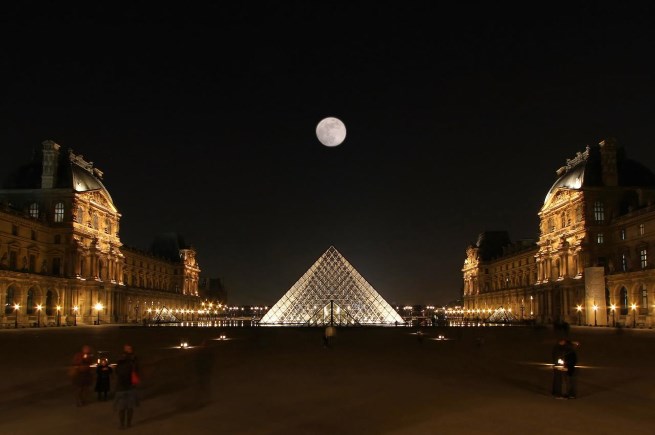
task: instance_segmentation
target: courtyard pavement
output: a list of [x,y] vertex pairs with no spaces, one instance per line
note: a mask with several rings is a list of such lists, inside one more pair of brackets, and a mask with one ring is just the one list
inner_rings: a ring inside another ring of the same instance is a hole
[[[120,432],[112,402],[97,402],[92,391],[89,405],[77,407],[66,371],[73,355],[84,343],[117,359],[124,343],[132,343],[143,368],[143,381],[138,391],[142,401],[135,412],[134,425],[126,433],[141,434],[500,434],[655,434],[655,330],[571,327],[568,337],[579,342],[578,398],[574,400],[555,400],[550,394],[552,371],[548,364],[557,333],[551,328],[513,327],[423,328],[422,338],[411,328],[340,328],[329,349],[323,346],[321,328],[199,328],[104,325],[0,330],[2,349],[0,360],[0,434],[111,434]],[[198,368],[199,346],[206,339],[214,364],[211,372]],[[189,341],[190,349],[176,348],[182,339]],[[226,340],[214,340],[225,334]]]

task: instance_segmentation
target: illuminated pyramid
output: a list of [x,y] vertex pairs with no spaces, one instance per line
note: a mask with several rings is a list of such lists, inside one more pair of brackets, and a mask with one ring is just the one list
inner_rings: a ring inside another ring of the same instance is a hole
[[332,324],[339,325],[381,325],[404,324],[404,320],[373,288],[332,245],[261,319],[260,325],[298,325],[321,326]]

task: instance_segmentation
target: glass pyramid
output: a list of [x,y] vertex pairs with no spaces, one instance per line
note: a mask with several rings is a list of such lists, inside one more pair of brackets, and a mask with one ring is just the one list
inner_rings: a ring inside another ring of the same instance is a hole
[[404,320],[373,288],[332,245],[260,320],[260,325],[296,325],[323,326],[332,324],[339,325],[383,325],[404,324]]

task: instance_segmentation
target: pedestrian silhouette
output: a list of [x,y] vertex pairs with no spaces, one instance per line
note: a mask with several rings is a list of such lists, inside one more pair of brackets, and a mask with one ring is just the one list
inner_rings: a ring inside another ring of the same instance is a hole
[[95,390],[97,393],[97,397],[99,401],[101,400],[106,401],[108,393],[110,389],[110,385],[111,377],[113,370],[109,364],[107,359],[103,358],[97,366],[96,371],[96,383]]
[[119,413],[120,428],[122,429],[131,427],[133,418],[134,409],[138,404],[138,398],[135,388],[139,381],[141,375],[139,366],[135,355],[132,346],[125,344],[122,356],[118,361],[115,369],[116,379],[116,388],[114,405]]
[[72,383],[74,388],[76,403],[77,406],[84,406],[87,402],[88,392],[93,381],[93,375],[91,365],[93,361],[93,355],[91,347],[87,345],[84,345],[79,352],[75,353],[73,359],[70,373]]

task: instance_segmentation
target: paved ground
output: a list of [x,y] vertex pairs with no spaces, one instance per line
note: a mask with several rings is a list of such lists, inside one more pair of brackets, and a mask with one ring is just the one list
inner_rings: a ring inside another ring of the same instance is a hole
[[[426,328],[421,342],[410,328],[340,329],[331,349],[322,346],[322,330],[294,328],[212,328],[81,326],[76,327],[0,330],[3,353],[0,357],[0,434],[102,434],[119,432],[117,416],[110,402],[93,402],[83,407],[76,407],[66,370],[69,360],[83,343],[118,356],[123,343],[132,342],[144,368],[144,381],[140,389],[141,403],[135,414],[133,434],[193,433],[198,434],[541,434],[652,434],[655,430],[655,330],[615,330],[610,328],[572,327],[569,337],[580,342],[579,396],[576,400],[555,400],[550,396],[551,370],[547,365],[555,337],[553,330],[524,327],[460,328]],[[226,333],[227,341],[209,341],[214,359],[213,373],[199,372],[194,362],[199,349],[174,349],[184,337],[193,346]],[[441,333],[451,340],[433,340]]]

